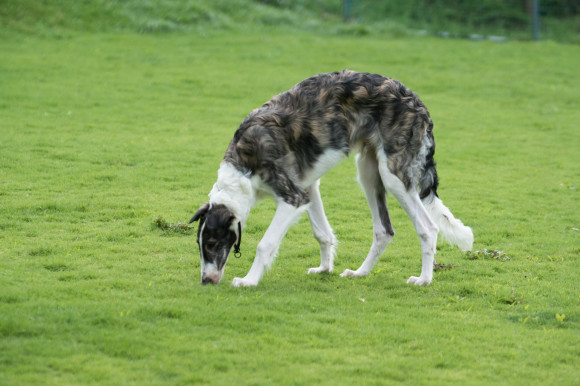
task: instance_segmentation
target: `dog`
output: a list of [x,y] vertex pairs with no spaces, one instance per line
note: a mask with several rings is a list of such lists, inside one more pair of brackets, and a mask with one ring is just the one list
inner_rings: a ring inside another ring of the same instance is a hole
[[284,235],[305,211],[308,215],[314,236],[320,246],[321,266],[308,269],[309,274],[332,272],[337,240],[326,217],[319,189],[320,178],[351,153],[357,151],[356,161],[359,183],[363,189],[372,215],[373,227],[372,245],[362,265],[356,270],[346,269],[340,277],[355,277],[368,275],[395,235],[386,204],[387,191],[395,197],[412,220],[421,243],[422,267],[420,276],[410,276],[407,283],[426,286],[432,282],[438,232],[451,244],[465,251],[472,249],[473,231],[454,216],[437,196],[438,178],[434,158],[435,146],[432,121],[428,111],[417,95],[398,81],[380,75],[343,70],[319,75],[306,79],[287,91],[275,96],[261,107],[254,110],[245,118],[235,133],[219,167],[217,181],[209,194],[209,202],[203,204],[191,219],[190,224],[199,220],[197,236],[200,254],[202,283],[217,283],[221,280],[231,249],[238,255],[243,231],[251,209],[261,198],[272,195],[277,205],[273,219],[258,246],[251,269],[245,277],[233,279],[232,286],[256,286],[266,270],[273,262]]

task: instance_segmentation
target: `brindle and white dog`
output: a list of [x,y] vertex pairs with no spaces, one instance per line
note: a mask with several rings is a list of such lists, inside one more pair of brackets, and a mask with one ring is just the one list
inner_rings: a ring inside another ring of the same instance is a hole
[[352,151],[357,151],[358,180],[364,191],[371,210],[373,225],[373,242],[367,257],[357,270],[345,270],[340,276],[367,276],[394,236],[386,204],[386,192],[390,192],[400,203],[413,222],[421,243],[422,257],[422,270],[419,277],[411,276],[406,283],[429,285],[433,278],[434,257],[438,233],[463,250],[471,250],[473,242],[473,231],[453,216],[437,196],[438,178],[433,157],[435,149],[432,120],[426,108],[417,95],[398,81],[378,75],[345,71],[313,76],[301,82],[288,91],[279,94],[247,116],[236,131],[218,171],[218,178],[209,195],[210,201],[201,206],[189,223],[200,220],[197,236],[201,258],[201,283],[219,283],[231,248],[239,253],[242,232],[252,207],[260,198],[270,195],[276,200],[277,208],[272,221],[258,247],[252,267],[246,277],[233,279],[233,286],[256,286],[267,268],[272,264],[282,240],[288,230],[304,212],[308,213],[314,236],[320,245],[321,263],[319,267],[309,269],[308,273],[332,272],[337,240],[325,215],[319,189],[319,179]]

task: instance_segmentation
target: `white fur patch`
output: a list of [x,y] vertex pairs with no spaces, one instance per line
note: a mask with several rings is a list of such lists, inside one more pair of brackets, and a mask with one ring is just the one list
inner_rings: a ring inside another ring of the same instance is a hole
[[306,173],[304,177],[300,183],[301,188],[305,189],[311,186],[326,173],[336,166],[342,159],[346,158],[344,151],[327,149],[326,151],[319,156],[315,163],[310,170]]
[[218,178],[209,194],[210,204],[222,204],[229,208],[242,223],[243,226],[249,215],[251,209],[254,204],[256,199],[254,191],[254,187],[251,179],[242,173],[232,165],[226,162],[222,162],[218,171]]
[[203,231],[205,228],[205,221],[199,231],[200,232],[199,243],[199,248],[201,260],[202,268],[202,273],[204,272],[203,269],[204,268],[203,266],[205,259],[204,260],[203,245],[203,239],[202,234],[203,236]]

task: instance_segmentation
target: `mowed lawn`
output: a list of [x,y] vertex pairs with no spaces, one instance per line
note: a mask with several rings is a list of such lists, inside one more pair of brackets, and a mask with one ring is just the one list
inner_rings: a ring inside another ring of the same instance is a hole
[[[152,35],[79,33],[63,38],[12,37],[0,40],[0,384],[392,384],[578,384],[580,380],[580,183],[580,75],[580,47],[549,42],[479,42],[425,38],[342,37],[268,31]],[[501,250],[509,259],[463,253],[440,242],[436,260],[446,268],[436,271],[433,283],[427,288],[406,285],[407,277],[420,274],[420,245],[411,223],[394,198],[388,200],[396,237],[368,278],[339,278],[339,272],[360,266],[372,241],[372,223],[351,157],[322,179],[321,189],[328,217],[340,241],[334,275],[309,276],[305,270],[319,264],[319,253],[306,217],[293,227],[282,244],[277,261],[257,288],[232,288],[233,276],[244,276],[252,263],[255,249],[275,210],[271,201],[264,201],[252,211],[243,239],[241,259],[230,258],[221,284],[202,287],[194,232],[164,231],[151,224],[158,215],[170,223],[186,222],[207,199],[222,155],[239,123],[251,110],[310,75],[344,69],[378,73],[398,79],[420,95],[434,119],[441,198],[457,217],[474,229],[476,250]]]

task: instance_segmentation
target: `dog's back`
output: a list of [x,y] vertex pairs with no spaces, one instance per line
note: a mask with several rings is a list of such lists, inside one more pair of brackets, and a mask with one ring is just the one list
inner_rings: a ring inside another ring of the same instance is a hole
[[390,170],[402,180],[407,188],[418,181],[419,175],[426,163],[425,156],[418,162],[417,158],[425,144],[423,138],[428,135],[426,155],[434,153],[432,130],[433,125],[427,110],[416,94],[398,81],[375,74],[342,71],[314,76],[299,83],[291,89],[276,96],[259,108],[251,112],[239,127],[227,151],[225,160],[252,174],[262,174],[267,181],[270,173],[285,169],[297,182],[312,169],[322,154],[328,151],[338,151],[347,156],[352,149],[379,151],[386,152]]

